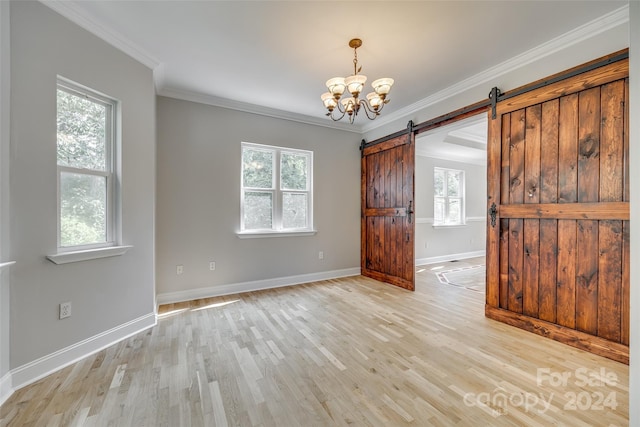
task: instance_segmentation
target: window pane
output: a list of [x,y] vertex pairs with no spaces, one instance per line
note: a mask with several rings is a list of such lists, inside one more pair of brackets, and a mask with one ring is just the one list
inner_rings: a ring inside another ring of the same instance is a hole
[[100,243],[105,243],[107,239],[106,211],[107,205],[107,177],[63,172],[60,176],[60,241],[60,245],[64,247]]
[[282,153],[281,158],[281,189],[286,190],[307,190],[308,188],[307,183],[308,157],[305,155],[286,153]]
[[443,198],[435,198],[434,201],[434,224],[443,224],[445,220],[445,202]]
[[256,192],[246,191],[244,194],[244,230],[267,229],[272,229],[272,215],[273,197],[272,193],[266,192]]
[[283,193],[283,228],[307,228],[307,194]]
[[269,189],[273,188],[273,163],[274,153],[270,151],[259,150],[247,147],[243,147],[243,186],[253,188],[262,188]]
[[449,201],[449,209],[447,221],[448,224],[461,224],[461,204],[459,199],[453,199]]
[[58,165],[105,171],[106,167],[106,158],[105,141],[107,126],[107,107],[99,103],[74,95],[62,90],[58,89],[57,94],[57,157]]
[[460,174],[455,172],[448,172],[447,175],[447,195],[450,197],[460,197],[461,193],[460,188]]
[[435,169],[437,170],[434,170],[434,195],[437,196],[445,196],[444,187],[444,171]]

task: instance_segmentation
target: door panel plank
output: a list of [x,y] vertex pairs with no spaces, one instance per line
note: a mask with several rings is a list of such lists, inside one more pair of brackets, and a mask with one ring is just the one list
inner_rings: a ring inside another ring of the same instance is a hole
[[[511,122],[509,154],[509,204],[521,204],[524,200],[524,172],[525,150],[525,110],[519,110],[511,113]],[[523,307],[523,290],[522,286],[523,266],[523,220],[513,219],[509,221],[509,271],[508,310],[518,313],[522,313]]]
[[598,221],[585,221],[581,220],[577,222],[577,249],[576,288],[576,329],[597,336],[598,298]]
[[[500,243],[499,254],[500,258],[499,265],[499,307],[507,309],[509,305],[509,228],[509,219],[500,219]],[[489,268],[489,263],[487,263],[487,268]]]
[[523,237],[524,241],[523,246],[524,251],[523,264],[523,314],[537,318],[539,314],[539,283],[540,261],[540,227],[539,220],[529,219],[524,219]]
[[[599,258],[598,313],[598,336],[616,341],[621,341],[622,324],[621,319],[622,314],[623,236],[623,225],[621,221],[601,221],[599,227]],[[625,80],[621,80],[601,86],[601,105],[600,194],[600,201],[622,201],[624,196],[624,114]]]
[[540,256],[539,299],[539,318],[546,321],[552,322],[556,323],[556,316],[557,298],[556,294],[558,245],[558,233],[557,220],[553,219],[542,219],[540,222],[540,241],[545,243],[540,247]]
[[[502,117],[501,133],[502,131],[501,146],[501,159],[497,159],[495,163],[498,163],[500,168],[499,173],[501,174],[500,187],[500,204],[509,204],[510,186],[510,163],[511,131],[511,114],[507,114]],[[496,121],[496,128],[499,122],[500,121]],[[491,123],[497,120],[490,120]]]
[[[600,86],[579,92],[578,163],[578,203],[599,202],[600,160],[600,125],[601,111]],[[577,224],[578,255],[576,276],[576,329],[597,336],[598,300],[598,222],[579,220]]]
[[582,203],[599,201],[600,156],[600,88],[596,87],[579,93],[579,119],[578,154],[578,201]]
[[592,203],[534,204],[526,204],[504,205],[500,206],[500,214],[502,218],[552,219],[550,218],[567,219],[609,219],[628,220],[630,215],[629,210],[629,203],[625,202],[602,202],[600,203]]
[[407,214],[405,208],[397,207],[382,207],[380,208],[369,208],[365,209],[365,216],[369,216],[397,217],[395,216],[403,217]]
[[624,111],[624,122],[623,151],[624,186],[623,199],[625,202],[629,202],[630,198],[629,197],[630,192],[629,189],[630,185],[629,174],[629,80],[628,77],[625,81],[625,89],[624,102],[625,106]]
[[[540,238],[539,221],[535,219],[525,219],[523,230],[523,266],[522,287],[523,314],[534,317],[538,317],[539,297],[539,266]],[[524,204],[539,203],[540,195],[540,175],[541,161],[540,157],[542,106],[538,104],[525,108],[525,148],[524,177]]]
[[555,99],[547,102],[542,105],[542,121],[540,159],[540,203],[557,203],[558,199],[558,172],[559,142],[558,138],[559,100]]
[[623,221],[623,233],[622,266],[621,289],[621,342],[626,345],[629,345],[630,317],[630,263],[631,261],[629,256],[630,252],[630,244],[629,221]]
[[511,219],[509,222],[509,269],[508,310],[518,313],[522,313],[523,307],[522,302],[523,284],[522,280],[523,272],[523,220],[519,219]]
[[624,147],[624,92],[625,88],[624,81],[620,80],[603,86],[601,92],[601,145],[599,158],[600,162],[600,202],[606,202],[623,201],[624,169],[624,157],[623,153]]
[[561,81],[529,92],[524,96],[515,97],[498,103],[497,108],[497,114],[503,114],[524,108],[530,105],[541,103],[567,95],[577,93],[589,88],[596,87],[617,80],[626,78],[628,75],[628,68],[629,60],[625,59],[581,74],[573,78]]
[[511,136],[509,156],[509,171],[510,175],[509,186],[509,204],[515,204],[524,203],[524,171],[525,149],[525,110],[519,110],[511,114]]
[[[500,307],[508,308],[509,288],[509,233],[508,220],[500,219],[498,223],[500,228],[499,243],[499,254],[500,258],[499,267],[499,301]],[[502,117],[501,129],[502,129],[501,159],[495,160],[500,166],[500,173],[502,177],[500,181],[500,204],[509,204],[510,173],[509,156],[511,141],[511,114],[507,114]]]
[[[540,159],[540,203],[547,204],[555,204],[558,200],[558,187],[559,129],[558,125],[560,105],[559,99],[553,99],[542,104],[542,119]],[[556,308],[557,304],[556,295],[558,240],[557,218],[551,219],[540,219],[540,226],[539,283],[539,307],[538,318],[550,322],[556,322]]]
[[601,221],[599,227],[599,263],[598,268],[599,272],[598,299],[597,303],[598,309],[597,330],[598,336],[618,342],[621,340],[621,318],[622,290],[621,283],[623,270],[622,265],[622,236],[623,230],[622,221]]
[[561,167],[559,167],[558,192],[558,203],[572,203],[577,202],[577,189],[578,129],[578,93],[560,98],[559,135],[559,157],[558,162]]
[[[630,316],[630,238],[629,221],[623,221],[623,258],[622,262],[623,268],[621,282],[621,342],[629,346]],[[629,78],[625,78],[625,90],[624,101],[625,105],[624,112],[623,162],[624,178],[624,183],[623,200],[628,203],[630,199],[629,160]]]
[[526,109],[525,120],[526,125],[525,132],[525,153],[524,176],[524,203],[531,204],[540,203],[540,195],[541,143],[541,122],[542,110],[541,105],[534,105]]
[[575,300],[576,296],[575,292],[576,270],[576,221],[572,220],[558,220],[558,263],[556,291],[557,299],[557,323],[562,326],[573,328],[575,327]]

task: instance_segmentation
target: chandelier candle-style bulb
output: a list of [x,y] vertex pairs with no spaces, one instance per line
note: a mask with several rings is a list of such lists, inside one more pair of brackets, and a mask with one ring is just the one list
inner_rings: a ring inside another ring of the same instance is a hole
[[[327,80],[326,84],[328,91],[320,96],[326,110],[329,111],[325,114],[335,121],[339,121],[347,114],[352,124],[359,111],[364,110],[366,115],[370,120],[374,120],[380,113],[385,104],[390,100],[386,98],[394,82],[393,78],[381,78],[373,81],[372,86],[375,91],[367,94],[366,99],[359,98],[362,92],[367,79],[366,75],[359,74],[362,68],[358,66],[357,49],[362,46],[362,40],[356,38],[349,41],[349,47],[354,48],[353,70],[353,74],[345,78],[341,77],[335,77]],[[346,90],[350,97],[341,99]],[[336,110],[339,112],[334,116]]]

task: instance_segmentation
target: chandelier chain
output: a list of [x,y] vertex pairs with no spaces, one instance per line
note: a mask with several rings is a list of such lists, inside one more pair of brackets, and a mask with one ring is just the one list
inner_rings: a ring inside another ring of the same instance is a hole
[[354,65],[354,75],[358,74],[357,67],[358,60],[357,55],[357,47],[355,47],[354,50],[354,57],[353,61]]

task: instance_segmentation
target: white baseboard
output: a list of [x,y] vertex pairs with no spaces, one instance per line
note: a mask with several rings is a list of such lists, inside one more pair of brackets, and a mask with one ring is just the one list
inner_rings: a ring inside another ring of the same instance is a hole
[[150,313],[89,338],[16,368],[11,371],[11,389],[16,390],[32,383],[81,359],[97,352],[109,346],[156,325],[156,313]]
[[445,255],[425,258],[417,259],[415,261],[415,265],[421,265],[430,264],[455,260],[471,258],[478,257],[487,255],[485,250],[481,250],[479,251],[468,252],[462,253]]
[[14,390],[12,386],[12,376],[11,372],[7,372],[0,380],[0,406],[13,394]]
[[269,279],[206,287],[158,294],[155,298],[158,305],[218,296],[268,289],[318,281],[360,275],[361,269],[358,267],[336,270],[282,277]]

